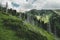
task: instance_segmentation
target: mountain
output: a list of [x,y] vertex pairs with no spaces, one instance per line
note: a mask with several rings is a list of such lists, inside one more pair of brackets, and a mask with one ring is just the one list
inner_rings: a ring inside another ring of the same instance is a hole
[[38,10],[34,9],[29,11],[23,12],[25,13],[21,12],[16,12],[16,10],[8,9],[1,7],[0,8],[0,40],[59,40],[60,38],[60,30],[59,32],[60,28],[60,17],[59,13],[60,13],[58,10]]
[[6,14],[4,11],[3,14],[0,10],[0,40],[55,40],[54,35],[53,35],[49,33],[43,29],[31,24],[26,22],[26,23],[21,19],[15,16],[13,16],[9,14]]
[[[59,38],[60,36],[60,31],[59,33],[60,27],[60,22],[59,24],[60,20],[60,11],[58,10],[37,10],[35,9],[31,10],[25,13],[29,15],[28,16],[30,15],[29,19],[30,17],[29,21],[30,19],[31,20],[31,16],[33,16],[33,18],[36,24],[34,25],[38,25],[37,26],[46,30],[50,33],[54,33],[53,34],[58,36]],[[36,21],[37,21],[37,22],[36,23]],[[30,21],[30,22],[31,22],[31,21]]]

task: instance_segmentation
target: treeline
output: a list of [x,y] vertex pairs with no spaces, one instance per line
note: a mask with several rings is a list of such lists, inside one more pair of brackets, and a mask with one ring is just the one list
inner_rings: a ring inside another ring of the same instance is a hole
[[[52,33],[58,37],[60,37],[60,30],[59,32],[60,28],[60,22],[59,24],[60,20],[60,16],[55,13],[51,10],[38,10],[34,9],[29,11],[24,12],[26,13],[18,12],[17,11],[12,9],[8,9],[7,11],[9,11],[6,13],[12,14],[10,15],[16,16],[22,19],[26,22],[28,22],[33,25],[35,25],[41,28],[42,28],[50,33]],[[0,5],[0,11],[5,12],[6,12],[6,7],[1,7]],[[38,19],[39,17],[39,21]],[[38,17],[37,18],[37,16],[38,16]]]

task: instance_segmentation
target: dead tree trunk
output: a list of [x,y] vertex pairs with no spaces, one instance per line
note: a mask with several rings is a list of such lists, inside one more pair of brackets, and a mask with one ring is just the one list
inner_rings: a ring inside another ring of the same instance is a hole
[[6,2],[6,15],[8,11],[8,2]]

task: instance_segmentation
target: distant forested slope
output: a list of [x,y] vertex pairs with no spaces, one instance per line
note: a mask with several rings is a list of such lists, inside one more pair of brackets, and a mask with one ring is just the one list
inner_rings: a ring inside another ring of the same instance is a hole
[[26,13],[20,12],[16,12],[16,10],[8,9],[6,13],[6,8],[2,8],[2,10],[0,6],[1,11],[0,9],[0,40],[59,40],[60,36],[60,31],[59,33],[60,29],[60,17],[59,13],[55,13],[59,11],[54,12],[56,11],[54,10],[38,10],[34,9],[29,11],[24,12]]

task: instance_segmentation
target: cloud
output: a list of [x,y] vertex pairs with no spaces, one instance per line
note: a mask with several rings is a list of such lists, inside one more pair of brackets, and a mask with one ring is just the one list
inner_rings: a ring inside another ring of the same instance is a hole
[[[8,3],[8,8],[12,8],[17,10],[18,11],[27,11],[33,9],[39,9],[37,10],[44,9],[60,9],[60,0],[2,0],[2,5],[5,6],[7,1]],[[18,7],[15,7],[12,5],[12,1],[13,2],[21,6]],[[0,0],[0,2],[1,4],[1,0]]]
[[48,0],[47,2],[43,7],[43,9],[60,9],[60,0]]

